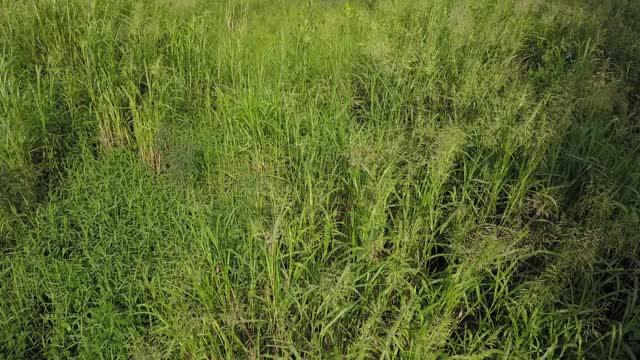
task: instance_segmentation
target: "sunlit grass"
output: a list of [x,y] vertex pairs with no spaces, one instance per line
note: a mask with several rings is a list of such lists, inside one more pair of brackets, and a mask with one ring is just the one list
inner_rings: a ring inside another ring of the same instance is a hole
[[224,0],[90,1],[2,1],[0,10],[0,357],[61,359],[374,358],[445,359],[630,358],[640,352],[639,269],[640,150],[638,126],[640,66],[640,6],[633,1],[439,0],[288,1]]

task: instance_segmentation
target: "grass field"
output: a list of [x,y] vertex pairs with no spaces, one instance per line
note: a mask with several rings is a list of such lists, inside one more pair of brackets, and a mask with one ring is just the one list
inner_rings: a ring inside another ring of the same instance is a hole
[[0,0],[0,359],[639,359],[640,351],[640,2],[636,0],[209,0]]

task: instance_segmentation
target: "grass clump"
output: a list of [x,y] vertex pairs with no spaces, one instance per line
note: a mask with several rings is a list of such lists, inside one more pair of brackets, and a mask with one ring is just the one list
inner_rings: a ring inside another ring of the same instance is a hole
[[640,158],[639,154],[640,8],[634,1],[439,0],[435,1],[312,1],[302,2],[234,0],[212,3],[197,0],[16,2],[0,1],[0,357],[23,359],[394,358],[635,359],[640,352],[639,265]]

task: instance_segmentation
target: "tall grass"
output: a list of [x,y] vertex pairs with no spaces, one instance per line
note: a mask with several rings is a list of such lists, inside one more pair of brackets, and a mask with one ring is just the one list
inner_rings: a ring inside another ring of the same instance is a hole
[[115,358],[122,359],[344,358],[475,359],[636,358],[640,352],[639,267],[640,151],[638,125],[640,66],[640,6],[634,1],[439,0],[319,1],[248,0],[60,1],[0,1],[0,356],[13,359]]

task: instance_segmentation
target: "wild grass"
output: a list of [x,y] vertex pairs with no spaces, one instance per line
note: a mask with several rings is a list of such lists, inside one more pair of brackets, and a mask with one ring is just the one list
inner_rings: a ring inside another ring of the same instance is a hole
[[436,0],[286,1],[282,0],[26,1],[0,1],[0,358],[17,359],[407,358],[414,359],[636,359],[640,351],[640,236],[640,86],[640,6],[636,1]]

